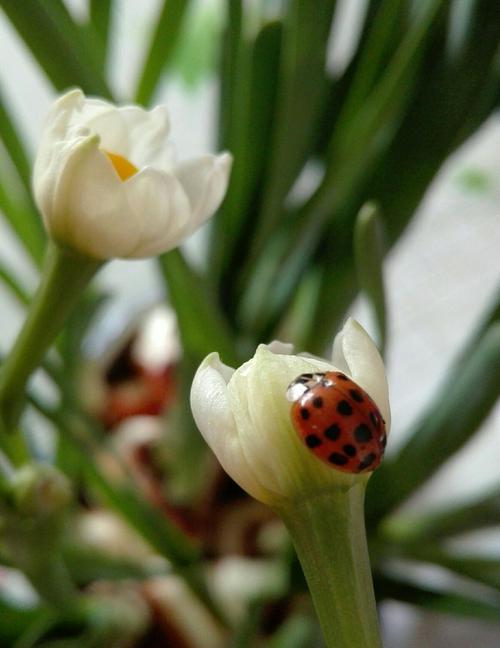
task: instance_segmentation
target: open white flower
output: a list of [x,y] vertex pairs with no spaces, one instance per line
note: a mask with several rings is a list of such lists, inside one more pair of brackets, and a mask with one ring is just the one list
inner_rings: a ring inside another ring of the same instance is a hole
[[212,215],[223,199],[227,186],[231,163],[230,154],[206,155],[181,164],[174,164],[172,145],[168,142],[169,120],[164,105],[148,111],[136,106],[117,107],[105,101],[85,97],[80,90],[71,90],[55,102],[48,116],[35,162],[33,182],[35,198],[49,235],[60,244],[73,248],[90,257],[104,260],[112,257],[137,258],[156,255],[176,246]]
[[354,319],[349,319],[334,341],[332,364],[317,358],[292,355],[292,346],[276,342],[259,346],[253,358],[235,370],[223,364],[215,352],[206,357],[196,373],[191,390],[191,406],[196,423],[205,439],[228,474],[244,489],[257,499],[271,505],[309,493],[320,492],[333,483],[347,488],[356,481],[368,479],[369,473],[351,474],[340,472],[318,460],[301,442],[291,423],[290,410],[291,405],[286,396],[287,387],[299,374],[340,370],[353,379],[376,403],[386,423],[386,432],[390,426],[390,414],[387,383],[384,365],[376,346],[362,327]]

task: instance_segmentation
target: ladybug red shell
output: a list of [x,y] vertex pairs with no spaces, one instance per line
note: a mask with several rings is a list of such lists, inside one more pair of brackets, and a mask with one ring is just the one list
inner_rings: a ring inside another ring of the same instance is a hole
[[286,393],[288,400],[292,401],[291,418],[295,429],[307,447],[321,460],[341,471],[352,473],[360,473],[374,470],[380,463],[385,449],[386,441],[385,422],[377,406],[368,394],[342,372],[330,371],[324,373],[303,373],[289,385]]

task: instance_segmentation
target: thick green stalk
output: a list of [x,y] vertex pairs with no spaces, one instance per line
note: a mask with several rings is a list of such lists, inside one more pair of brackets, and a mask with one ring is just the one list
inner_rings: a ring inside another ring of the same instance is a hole
[[0,371],[0,432],[10,431],[14,429],[17,423],[25,401],[25,386],[31,374],[40,364],[45,354],[62,327],[68,315],[76,304],[88,283],[100,266],[101,262],[66,251],[51,242],[47,250],[41,281],[22,328]]
[[347,488],[339,487],[333,491],[326,491],[288,503],[277,510],[283,519],[290,533],[307,581],[322,629],[326,646],[330,648],[381,648],[381,643],[364,524],[364,494],[366,485],[364,481]]

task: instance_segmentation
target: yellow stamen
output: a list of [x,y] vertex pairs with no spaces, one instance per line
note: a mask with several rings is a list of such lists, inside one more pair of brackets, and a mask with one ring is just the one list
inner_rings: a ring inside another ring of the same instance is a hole
[[103,151],[110,161],[121,180],[124,181],[134,175],[138,170],[131,162],[121,155],[112,153],[107,151]]

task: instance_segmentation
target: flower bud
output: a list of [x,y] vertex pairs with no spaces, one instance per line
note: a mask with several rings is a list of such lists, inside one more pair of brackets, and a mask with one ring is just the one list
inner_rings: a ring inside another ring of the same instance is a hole
[[44,517],[50,516],[63,510],[71,500],[71,487],[69,481],[64,474],[54,467],[48,464],[29,464],[19,469],[14,475],[11,487],[11,495],[16,511],[23,516]]
[[287,388],[299,375],[323,373],[331,371],[341,372],[356,383],[376,405],[385,423],[385,433],[390,427],[390,417],[387,383],[383,361],[373,341],[358,323],[350,318],[334,341],[332,363],[317,358],[291,354],[292,346],[276,342],[259,346],[253,358],[235,370],[222,364],[217,353],[212,353],[203,361],[194,378],[191,394],[191,406],[195,420],[202,434],[226,471],[237,483],[254,497],[270,505],[276,505],[283,501],[322,491],[334,485],[348,488],[353,482],[367,480],[368,472],[346,473],[320,460],[299,437],[291,418],[291,404],[287,397]]

